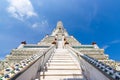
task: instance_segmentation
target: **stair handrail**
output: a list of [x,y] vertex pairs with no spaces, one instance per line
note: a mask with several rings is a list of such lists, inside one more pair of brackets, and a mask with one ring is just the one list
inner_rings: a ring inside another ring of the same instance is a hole
[[[42,57],[46,55],[49,51],[51,51],[50,55],[47,57],[49,58],[51,54],[54,50],[54,47],[56,46],[51,45],[53,46],[49,46],[51,47],[49,48],[45,51],[42,53],[40,51],[36,54],[32,55],[30,58],[26,59],[23,60],[18,63],[17,63],[14,65],[4,70],[8,71],[9,72],[5,73],[1,76],[0,75],[0,80],[6,80],[7,79],[12,80],[16,80],[14,79],[17,75],[18,76],[24,72],[26,70],[38,60]],[[48,59],[46,60],[45,61],[43,57],[43,64],[39,66],[42,66],[46,64],[44,63],[46,63]]]
[[100,71],[111,80],[120,80],[120,72],[114,69],[108,65],[107,65],[102,62],[98,61],[98,60],[93,58],[78,51],[71,47],[72,46],[67,45],[66,47],[76,53],[77,56],[79,56],[90,64],[94,67]]

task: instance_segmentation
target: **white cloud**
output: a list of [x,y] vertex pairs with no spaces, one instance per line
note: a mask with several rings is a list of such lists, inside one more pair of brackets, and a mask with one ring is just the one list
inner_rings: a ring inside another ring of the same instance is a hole
[[34,23],[32,26],[32,28],[37,28],[38,27],[38,23]]
[[38,23],[39,22],[37,22],[32,25],[32,28],[37,28],[46,29],[49,25],[47,20],[44,20]]
[[120,40],[114,40],[108,43],[108,44],[103,46],[103,49],[107,49],[108,48],[112,45],[115,44],[120,43]]
[[105,45],[101,48],[106,49],[111,46],[108,45]]
[[37,13],[34,12],[34,9],[30,1],[31,0],[8,0],[9,4],[9,8],[8,6],[7,11],[15,18],[16,18],[20,20],[25,20],[23,19],[28,18],[33,16],[37,16]]
[[114,40],[109,43],[111,44],[115,44],[120,43],[120,40]]
[[34,22],[36,23],[32,24],[31,29],[32,29],[39,32],[45,33],[49,33],[51,29],[49,24],[47,20],[43,20],[40,22]]

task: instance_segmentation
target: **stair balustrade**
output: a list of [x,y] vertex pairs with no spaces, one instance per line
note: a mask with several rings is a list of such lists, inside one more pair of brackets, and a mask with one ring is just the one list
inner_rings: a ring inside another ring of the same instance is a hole
[[[103,63],[93,58],[88,56],[88,55],[83,54],[80,52],[67,45],[66,47],[76,53],[77,56],[82,58],[83,59],[91,65],[97,69],[108,78],[110,79],[108,80],[120,80],[120,72],[115,70],[116,69],[111,68],[110,66]],[[86,67],[87,67],[87,66],[86,65]],[[93,77],[94,77],[94,76],[93,75]]]
[[40,72],[41,72],[49,58],[50,58],[51,55],[54,51],[55,46],[52,46],[45,51],[41,53],[42,52],[37,52],[39,53],[35,54],[29,58],[27,59],[23,59],[25,60],[20,61],[20,63],[16,63],[16,64],[8,68],[4,69],[4,74],[0,76],[0,80],[32,80],[39,79]]

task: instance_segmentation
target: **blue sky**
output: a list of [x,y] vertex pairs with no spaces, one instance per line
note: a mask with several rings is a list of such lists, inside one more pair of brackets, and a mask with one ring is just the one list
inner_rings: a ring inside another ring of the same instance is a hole
[[26,40],[28,44],[29,43],[36,43],[42,39],[46,34],[50,34],[53,29],[55,28],[57,21],[61,20],[64,24],[64,26],[67,30],[69,34],[74,36],[77,40],[83,44],[92,44],[90,43],[94,41],[98,44],[100,48],[104,48],[105,50],[105,54],[109,54],[110,55],[110,59],[114,59],[115,60],[120,61],[120,0],[0,0],[0,58],[4,58],[6,56],[5,55],[9,54],[12,49],[18,47],[20,43],[20,42]]

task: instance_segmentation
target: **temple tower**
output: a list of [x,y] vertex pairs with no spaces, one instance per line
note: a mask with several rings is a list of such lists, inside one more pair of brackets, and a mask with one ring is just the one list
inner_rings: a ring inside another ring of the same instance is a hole
[[0,62],[1,69],[0,74],[0,80],[46,80],[92,80],[120,80],[120,72],[116,71],[119,70],[120,70],[120,69],[114,60],[109,59],[109,57],[106,53],[105,55],[104,49],[99,48],[99,47],[96,42],[86,45],[82,44],[72,36],[70,36],[64,27],[62,21],[58,21],[56,26],[55,28],[50,35],[47,35],[41,40],[36,44],[29,44],[25,41],[21,42],[21,44],[16,48],[11,51],[9,55],[7,55],[5,60],[4,61],[5,64],[2,67],[3,62]]

